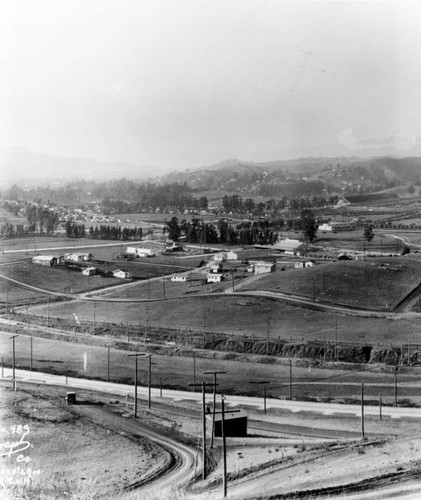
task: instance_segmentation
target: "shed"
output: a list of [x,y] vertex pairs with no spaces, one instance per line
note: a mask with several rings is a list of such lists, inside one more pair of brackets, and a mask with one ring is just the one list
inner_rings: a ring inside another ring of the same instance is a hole
[[[224,416],[224,433],[226,437],[247,437],[247,415],[243,412],[226,412]],[[222,414],[215,414],[215,437],[222,437]]]

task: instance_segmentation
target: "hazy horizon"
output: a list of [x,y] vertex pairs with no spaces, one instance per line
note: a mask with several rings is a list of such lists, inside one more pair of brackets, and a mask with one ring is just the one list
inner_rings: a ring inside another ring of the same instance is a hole
[[0,82],[0,149],[17,147],[44,154],[67,158],[91,159],[96,162],[116,162],[149,167],[155,174],[201,167],[233,158],[256,162],[315,156],[331,151],[331,156],[383,154],[411,155],[421,147],[421,117],[416,108],[421,96],[420,32],[421,4],[402,1],[331,2],[327,1],[233,0],[149,0],[103,1],[6,0],[0,4],[0,53],[4,74]]

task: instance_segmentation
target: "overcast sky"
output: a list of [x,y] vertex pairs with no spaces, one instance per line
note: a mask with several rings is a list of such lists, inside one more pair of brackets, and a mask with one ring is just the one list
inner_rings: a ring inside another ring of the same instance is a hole
[[308,156],[314,148],[327,143],[345,144],[351,149],[367,142],[393,141],[397,149],[405,150],[421,139],[421,2],[388,1],[341,2],[260,0],[27,0],[1,0],[0,5],[0,148],[17,146],[55,155],[130,162],[139,165],[155,165],[165,170],[197,167],[234,157],[254,161]]

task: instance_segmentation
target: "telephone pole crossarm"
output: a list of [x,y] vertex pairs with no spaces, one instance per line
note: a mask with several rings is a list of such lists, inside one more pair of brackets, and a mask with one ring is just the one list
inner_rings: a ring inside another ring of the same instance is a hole
[[[224,371],[219,371],[216,370],[212,371],[206,371],[202,373],[205,375],[213,375],[214,377],[214,381],[213,402],[213,410],[215,410],[216,404],[216,396],[217,376],[219,374],[225,374],[228,372]],[[213,413],[212,422],[211,441],[210,446],[211,450],[213,447],[214,437],[215,421],[215,417]]]

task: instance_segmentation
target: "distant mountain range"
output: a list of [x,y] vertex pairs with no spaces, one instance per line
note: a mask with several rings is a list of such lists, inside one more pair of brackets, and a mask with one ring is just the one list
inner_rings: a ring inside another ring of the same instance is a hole
[[[147,180],[158,183],[185,183],[199,191],[230,191],[267,197],[291,194],[290,186],[294,183],[314,183],[311,192],[319,192],[324,190],[355,194],[363,190],[374,191],[415,184],[421,184],[421,157],[376,156],[365,158],[349,156],[350,150],[339,144],[349,155],[327,157],[326,156],[257,162],[244,161],[234,158],[213,165],[182,171],[176,171],[160,176],[157,167],[139,166],[121,162],[98,162],[88,158],[74,159],[38,153],[22,148],[8,148],[0,151],[0,187],[6,187],[14,183],[24,187],[32,187],[36,185],[58,185],[73,180],[87,179],[99,182],[123,177],[140,182]],[[364,147],[365,152],[370,151],[370,144]],[[417,143],[410,151],[418,149]]]
[[152,166],[141,166],[120,162],[100,162],[87,158],[67,158],[34,152],[24,148],[5,148],[0,151],[0,185],[10,184],[14,182],[31,185],[43,182],[52,182],[60,180],[67,180],[81,178],[103,180],[126,177],[144,180],[152,175],[156,175],[157,168]]

